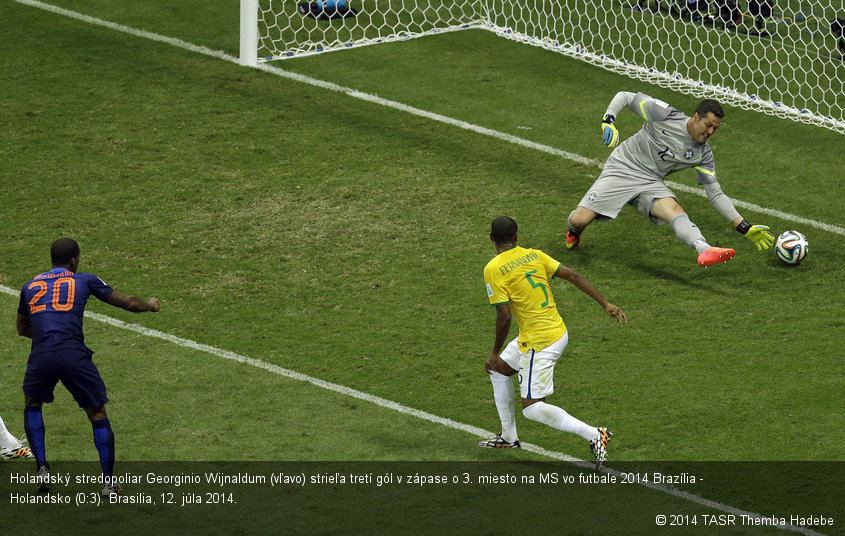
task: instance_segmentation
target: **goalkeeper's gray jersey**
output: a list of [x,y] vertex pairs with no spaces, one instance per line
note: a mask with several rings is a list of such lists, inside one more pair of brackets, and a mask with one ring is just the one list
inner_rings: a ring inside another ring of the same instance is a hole
[[707,143],[701,144],[690,136],[687,129],[688,116],[667,104],[642,93],[619,92],[610,104],[607,113],[617,117],[619,113],[625,106],[646,120],[641,130],[621,143],[612,153],[605,164],[603,174],[621,175],[642,180],[663,181],[669,174],[679,170],[695,167],[698,173],[698,181],[701,185],[716,183],[716,177],[714,161],[710,147]]

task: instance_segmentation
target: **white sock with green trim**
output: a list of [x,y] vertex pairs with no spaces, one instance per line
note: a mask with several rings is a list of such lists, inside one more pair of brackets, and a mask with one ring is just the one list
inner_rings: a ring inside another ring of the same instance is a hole
[[526,418],[545,424],[558,430],[573,433],[579,435],[588,441],[595,439],[597,432],[596,428],[588,425],[569,414],[561,408],[544,402],[537,402],[523,409],[523,413]]
[[495,371],[490,371],[490,378],[493,386],[494,398],[502,427],[502,438],[506,441],[512,443],[518,439],[516,427],[514,408],[515,396],[514,389],[511,377],[503,375]]

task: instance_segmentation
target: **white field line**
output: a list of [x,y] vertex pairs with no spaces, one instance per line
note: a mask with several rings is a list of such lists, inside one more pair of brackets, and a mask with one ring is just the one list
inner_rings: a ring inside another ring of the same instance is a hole
[[[254,68],[285,78],[324,89],[442,123],[566,159],[589,166],[603,167],[601,161],[531,141],[518,137],[424,110],[325,81],[288,71],[266,64],[261,64]],[[182,40],[114,23],[34,0],[14,0],[18,3],[38,8],[95,25],[104,27],[135,36],[141,37],[233,63],[239,64],[239,59],[225,53],[189,43]],[[822,222],[732,198],[733,204],[739,208],[774,217],[788,222],[812,227],[845,236],[845,227]],[[665,181],[669,187],[707,198],[704,189],[689,186],[672,181]]]
[[[306,382],[321,388],[368,402],[378,406],[467,433],[482,438],[489,438],[495,434],[487,430],[439,416],[338,384],[326,381],[291,370],[283,368],[271,363],[141,326],[125,322],[102,314],[86,311],[85,317],[125,330],[172,343],[178,346],[206,353],[225,359],[252,366],[294,380]],[[649,482],[638,482],[643,486],[685,500],[739,517],[745,516],[751,519],[772,519],[757,513],[747,511],[704,498],[700,496],[668,486]],[[570,463],[590,471],[594,470],[594,464],[571,456],[564,453],[548,450],[534,444],[522,442],[522,448],[538,455]],[[774,525],[774,527],[811,536],[825,536],[805,527],[789,525]],[[15,297],[19,296],[19,291],[0,283],[0,292]],[[620,481],[623,477],[622,472],[605,467],[604,472],[616,476]]]

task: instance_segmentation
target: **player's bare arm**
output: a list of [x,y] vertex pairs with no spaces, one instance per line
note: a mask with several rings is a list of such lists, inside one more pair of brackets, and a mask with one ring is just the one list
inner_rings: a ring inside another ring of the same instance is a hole
[[29,316],[18,313],[17,316],[16,325],[17,331],[19,335],[24,337],[31,338],[33,337],[31,322]]
[[496,322],[495,339],[493,349],[486,361],[484,367],[486,374],[493,370],[499,360],[499,356],[509,334],[512,319],[512,315],[510,305],[506,303],[496,305],[496,309],[497,313]]
[[146,301],[134,296],[123,294],[117,291],[113,291],[107,302],[111,305],[124,309],[131,312],[158,312],[160,309],[160,303],[158,299],[154,297]]
[[606,313],[618,323],[627,323],[627,317],[622,309],[606,300],[590,281],[579,273],[562,264],[555,275],[560,278],[568,281],[574,285],[580,290],[592,298],[603,307]]

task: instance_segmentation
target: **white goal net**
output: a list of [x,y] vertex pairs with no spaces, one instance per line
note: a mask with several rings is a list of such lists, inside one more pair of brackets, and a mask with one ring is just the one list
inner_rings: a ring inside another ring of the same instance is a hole
[[479,28],[509,39],[552,50],[628,76],[696,96],[716,98],[725,103],[823,127],[845,134],[845,19],[845,8],[840,0],[740,0],[739,5],[733,0],[318,0],[311,2],[288,0],[241,0],[241,62],[247,64],[412,38],[448,31]]

